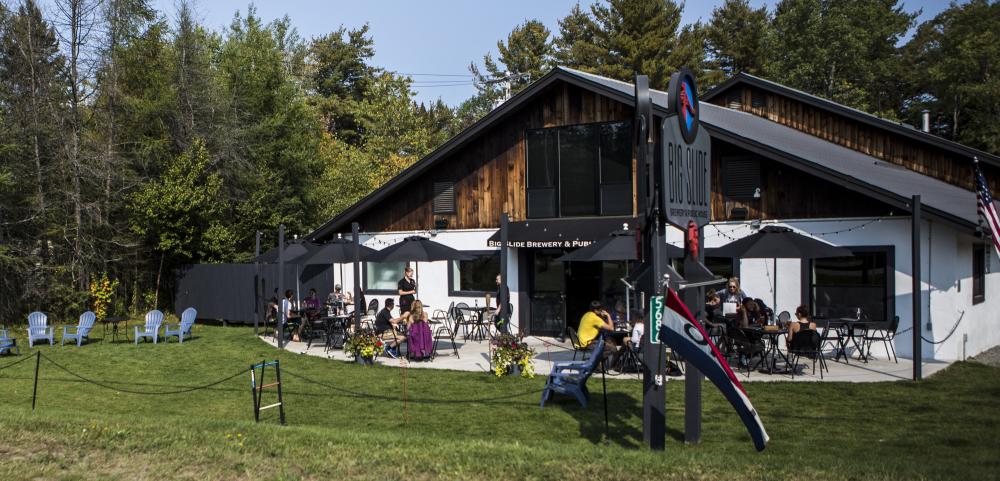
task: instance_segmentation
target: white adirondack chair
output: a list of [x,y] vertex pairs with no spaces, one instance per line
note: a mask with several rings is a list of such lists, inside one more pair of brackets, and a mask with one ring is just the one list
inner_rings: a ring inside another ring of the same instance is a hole
[[165,327],[164,337],[166,342],[168,342],[170,336],[175,336],[179,338],[180,343],[183,343],[184,336],[192,337],[191,330],[197,315],[197,311],[193,307],[189,307],[182,313],[180,323],[172,325],[168,323]]
[[150,310],[145,317],[145,326],[135,326],[135,343],[137,346],[141,338],[146,337],[151,338],[155,345],[158,341],[159,334],[158,333],[164,317],[163,313],[158,310]]
[[8,337],[7,329],[0,329],[0,355],[13,351],[17,354],[19,354],[19,350],[16,343],[16,339]]
[[[87,311],[80,316],[78,326],[64,326],[61,344],[64,345],[67,339],[76,339],[78,347],[82,345],[82,340],[85,338],[89,338],[89,333],[92,329],[96,320],[95,312]],[[70,330],[74,330],[74,332],[70,332]]]
[[28,320],[29,327],[27,329],[28,333],[29,347],[33,347],[34,341],[47,339],[52,346],[54,343],[54,332],[53,328],[47,325],[47,315],[41,312],[35,312],[29,313]]

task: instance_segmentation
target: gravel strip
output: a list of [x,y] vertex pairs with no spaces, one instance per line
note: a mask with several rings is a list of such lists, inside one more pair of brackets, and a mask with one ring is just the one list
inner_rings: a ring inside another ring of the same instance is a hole
[[981,363],[994,367],[1000,367],[1000,346],[995,346],[969,359]]

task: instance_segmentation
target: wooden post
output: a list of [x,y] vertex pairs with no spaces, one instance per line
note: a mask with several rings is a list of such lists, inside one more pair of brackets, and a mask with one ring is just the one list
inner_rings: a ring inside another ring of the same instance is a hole
[[257,259],[260,255],[261,231],[256,231],[255,250],[255,271],[256,271],[254,279],[254,311],[255,315],[254,322],[254,333],[255,337],[259,335],[260,307],[262,295],[263,297],[267,293],[262,293],[260,289],[261,272],[259,259]]
[[921,264],[921,226],[922,208],[920,195],[913,195],[912,199],[911,260],[912,266],[911,270],[912,288],[912,316],[913,354],[912,358],[913,366],[913,380],[922,380],[922,305]]

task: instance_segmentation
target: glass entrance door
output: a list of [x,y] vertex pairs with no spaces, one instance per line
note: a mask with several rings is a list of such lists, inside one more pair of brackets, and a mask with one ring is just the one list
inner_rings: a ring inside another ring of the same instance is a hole
[[531,335],[552,336],[560,336],[565,329],[565,276],[564,263],[554,260],[564,253],[560,250],[534,250],[531,255],[530,302],[531,306],[529,326]]

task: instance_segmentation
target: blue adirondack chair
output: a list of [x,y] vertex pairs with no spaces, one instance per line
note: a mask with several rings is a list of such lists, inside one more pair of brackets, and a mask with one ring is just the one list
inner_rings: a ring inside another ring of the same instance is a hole
[[12,350],[17,354],[19,354],[19,350],[16,344],[16,338],[10,338],[6,329],[0,329],[0,355],[11,352]]
[[47,325],[47,315],[41,312],[35,312],[29,313],[28,320],[29,327],[27,329],[28,333],[29,347],[33,347],[33,343],[37,340],[42,340],[47,339],[51,345],[54,344],[54,332],[53,328]]
[[145,326],[135,326],[135,343],[137,346],[141,338],[146,337],[151,338],[154,344],[158,343],[159,331],[164,316],[162,312],[158,310],[150,310],[145,317]]
[[591,396],[585,384],[601,360],[604,343],[604,336],[599,336],[598,340],[593,345],[593,354],[586,361],[564,361],[554,363],[541,397],[541,406],[543,409],[545,404],[551,397],[555,393],[574,396],[585,409]]
[[[87,311],[80,316],[78,326],[64,326],[61,344],[64,345],[67,339],[76,339],[78,347],[82,345],[82,340],[85,338],[89,338],[89,333],[92,329],[96,320],[96,314],[90,311]],[[76,330],[73,332],[68,332],[71,330]]]
[[182,313],[180,323],[172,325],[170,324],[166,324],[164,331],[165,342],[168,342],[170,336],[175,336],[179,338],[180,343],[183,343],[184,336],[192,337],[191,330],[197,315],[197,311],[193,307],[189,307]]

